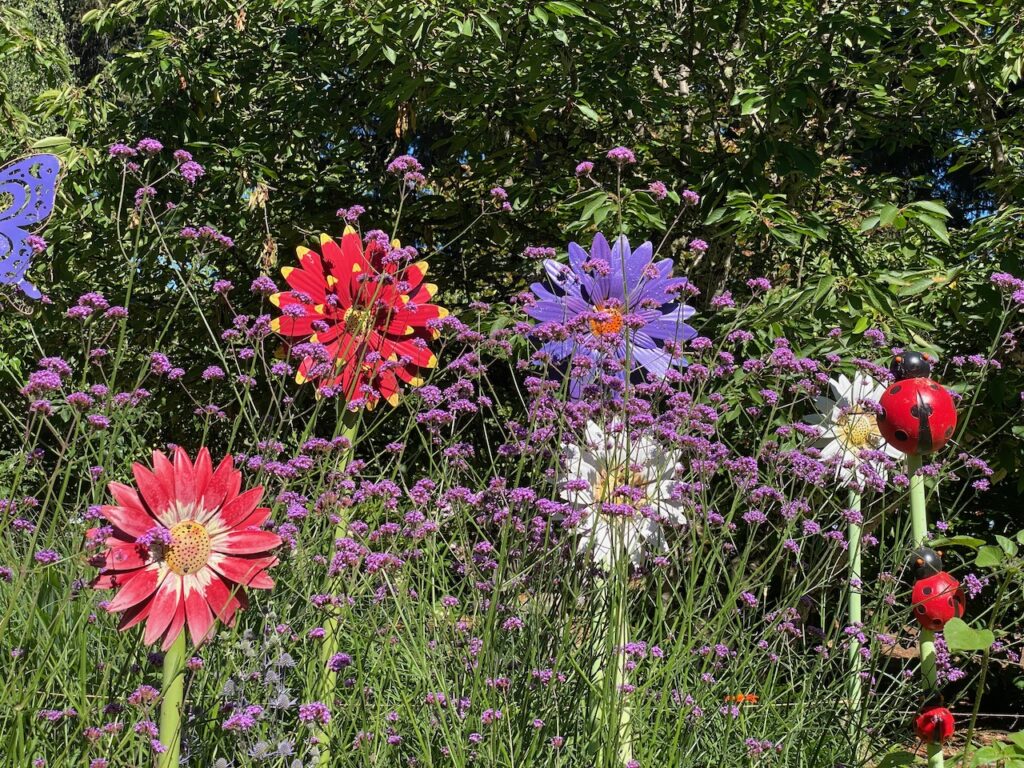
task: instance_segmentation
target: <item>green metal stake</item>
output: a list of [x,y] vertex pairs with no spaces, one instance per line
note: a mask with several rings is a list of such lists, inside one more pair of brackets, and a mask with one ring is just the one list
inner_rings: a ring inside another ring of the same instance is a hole
[[179,765],[182,729],[181,725],[184,695],[184,673],[186,649],[186,634],[184,627],[164,657],[162,671],[162,697],[159,719],[159,740],[166,749],[159,757],[158,764],[159,768],[175,768]]
[[[907,455],[907,464],[910,486],[910,498],[912,533],[914,547],[923,546],[927,540],[927,514],[925,502],[924,478],[916,473],[922,466],[921,456]],[[934,631],[921,629],[919,647],[922,678],[926,694],[938,693]],[[944,768],[944,759],[941,743],[928,743],[927,747],[928,763],[929,768]]]
[[[331,709],[337,684],[338,673],[329,669],[328,664],[332,656],[339,651],[339,640],[338,636],[339,622],[336,616],[329,616],[324,623],[324,634],[321,652],[321,700]],[[360,423],[359,412],[346,411],[341,434],[349,440],[350,446],[339,462],[339,471],[345,469],[353,457],[356,437]],[[336,720],[332,720],[321,728],[318,735],[321,741],[321,750],[319,764],[325,768],[333,764],[332,750]],[[335,527],[331,543],[343,537],[348,533],[348,521],[342,518]]]
[[[859,522],[851,521],[848,527],[848,565],[849,575],[848,602],[848,626],[856,628],[862,623],[862,598],[861,585],[862,563],[862,527]],[[850,718],[850,733],[855,752],[859,752],[862,691],[862,678],[863,661],[860,651],[860,645],[855,636],[851,640],[849,652],[850,672],[848,683],[848,702]],[[851,489],[849,497],[849,508],[858,517],[862,507],[861,493]]]

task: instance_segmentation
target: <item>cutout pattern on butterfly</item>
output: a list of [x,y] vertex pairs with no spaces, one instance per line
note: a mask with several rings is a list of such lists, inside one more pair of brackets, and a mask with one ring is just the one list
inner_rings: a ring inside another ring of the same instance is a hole
[[17,286],[28,298],[39,299],[42,293],[25,279],[34,252],[30,235],[44,224],[52,213],[60,170],[60,161],[56,156],[49,154],[37,154],[9,163],[0,169],[0,284]]

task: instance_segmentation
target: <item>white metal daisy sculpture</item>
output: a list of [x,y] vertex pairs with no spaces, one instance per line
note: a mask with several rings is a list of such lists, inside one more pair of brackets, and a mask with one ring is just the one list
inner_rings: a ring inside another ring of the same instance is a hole
[[649,436],[632,436],[614,426],[605,431],[597,423],[589,422],[581,443],[567,445],[560,486],[562,498],[571,503],[581,516],[578,528],[580,553],[588,555],[598,565],[610,571],[620,555],[628,556],[632,565],[641,566],[649,555],[666,551],[665,527],[682,526],[688,522],[672,492],[677,462],[674,456]]
[[821,452],[821,459],[827,463],[835,463],[836,478],[846,486],[856,481],[858,469],[863,463],[870,463],[875,472],[885,478],[887,468],[878,460],[861,454],[865,451],[880,451],[896,460],[903,455],[884,440],[878,428],[876,412],[878,402],[885,390],[885,386],[866,373],[858,372],[852,380],[843,374],[829,381],[832,397],[818,396],[815,401],[817,413],[804,417],[805,422],[819,427],[821,432],[817,445]]

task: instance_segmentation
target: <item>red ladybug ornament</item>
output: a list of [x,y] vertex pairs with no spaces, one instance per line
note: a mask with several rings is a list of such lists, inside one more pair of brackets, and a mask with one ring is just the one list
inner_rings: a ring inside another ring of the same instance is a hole
[[915,721],[915,730],[919,739],[926,743],[943,743],[948,741],[952,738],[955,728],[954,716],[949,709],[943,706],[931,706],[925,708],[918,716]]
[[965,596],[959,582],[946,572],[942,571],[916,581],[912,591],[913,615],[923,628],[935,631],[941,630],[949,619],[963,617],[965,609]]
[[941,450],[952,436],[957,423],[957,416],[952,397],[946,389],[936,382],[927,378],[912,378],[894,382],[886,390],[878,402],[883,412],[876,418],[879,430],[888,443],[904,453],[915,455],[926,454]]

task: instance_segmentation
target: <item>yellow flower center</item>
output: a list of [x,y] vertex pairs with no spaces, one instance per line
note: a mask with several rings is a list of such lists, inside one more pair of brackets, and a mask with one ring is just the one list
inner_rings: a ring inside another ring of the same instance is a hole
[[372,322],[372,317],[370,311],[366,309],[353,306],[345,310],[343,317],[343,321],[346,331],[351,335],[355,337],[360,338],[368,334],[371,328]]
[[166,550],[164,559],[170,569],[180,575],[194,574],[207,565],[211,552],[211,544],[209,535],[205,527],[193,520],[188,520],[175,525],[170,531],[171,541]]
[[613,504],[628,505],[636,507],[643,506],[646,502],[647,494],[646,489],[642,498],[636,499],[624,494],[615,492],[617,488],[625,486],[632,488],[646,488],[648,482],[641,471],[631,471],[627,466],[621,465],[617,467],[603,469],[598,472],[596,486],[593,490],[594,501],[599,504],[607,502]]
[[881,442],[882,438],[878,428],[876,416],[870,413],[854,410],[840,417],[837,422],[838,432],[845,446],[858,449],[877,447]]
[[622,314],[620,310],[614,307],[608,308],[597,306],[594,311],[602,313],[608,318],[604,320],[600,320],[593,318],[589,321],[592,332],[595,336],[599,336],[618,335],[621,331],[623,325]]

